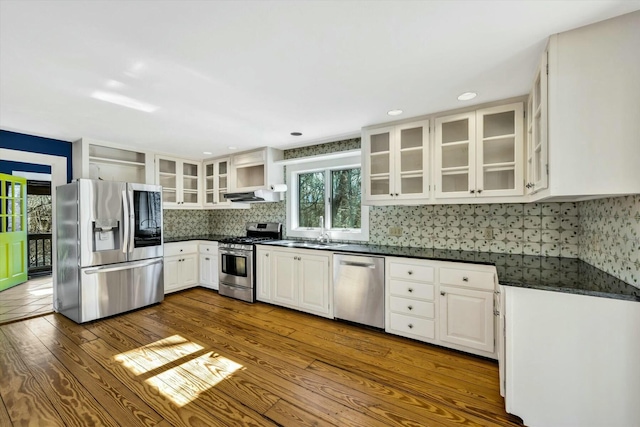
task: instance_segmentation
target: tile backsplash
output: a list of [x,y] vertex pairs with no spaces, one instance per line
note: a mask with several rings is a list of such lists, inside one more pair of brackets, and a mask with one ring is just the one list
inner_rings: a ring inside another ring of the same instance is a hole
[[579,258],[592,265],[636,287],[640,287],[640,195],[632,195],[632,196],[620,197],[580,202],[578,206],[580,221],[580,227],[578,239]]
[[[381,206],[372,208],[370,214],[370,243],[384,245],[416,247],[533,255],[560,256],[573,258],[578,257],[578,231],[579,225],[578,210],[575,203],[532,203],[527,204],[430,205],[418,206]],[[402,227],[402,236],[395,237],[389,235],[389,227]]]

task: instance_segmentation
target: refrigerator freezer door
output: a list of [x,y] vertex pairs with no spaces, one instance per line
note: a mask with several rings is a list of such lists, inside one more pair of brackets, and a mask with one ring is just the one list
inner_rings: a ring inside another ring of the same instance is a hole
[[77,208],[78,216],[78,235],[80,258],[80,267],[86,267],[117,263],[127,261],[127,254],[124,247],[125,215],[123,194],[126,190],[126,183],[83,179],[78,179],[78,204]]
[[77,318],[73,317],[61,310],[63,314],[75,321],[81,323],[121,313],[160,302],[164,299],[163,258],[157,258],[149,260],[81,269],[80,279],[79,302]]

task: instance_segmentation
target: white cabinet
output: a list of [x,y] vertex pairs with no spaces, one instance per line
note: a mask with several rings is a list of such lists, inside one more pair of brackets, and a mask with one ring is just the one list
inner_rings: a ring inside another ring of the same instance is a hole
[[199,262],[200,278],[199,282],[201,286],[213,289],[218,290],[218,246],[216,242],[199,243]]
[[156,156],[156,183],[163,186],[163,208],[194,208],[201,207],[201,162],[158,156]]
[[497,278],[495,272],[495,267],[486,266],[475,266],[447,263],[445,267],[440,267],[439,292],[440,301],[439,308],[439,339],[444,343],[448,343],[458,349],[466,351],[490,353],[490,355],[478,353],[490,357],[495,357],[495,344],[494,340],[496,324],[494,316],[494,298],[497,287]]
[[436,268],[428,261],[386,257],[387,280],[386,293],[386,315],[385,330],[390,333],[424,341],[431,342],[436,339],[435,303],[434,296],[436,287],[435,278]]
[[209,208],[216,207],[227,207],[232,203],[224,198],[224,194],[229,193],[229,182],[230,158],[222,158],[220,159],[211,160],[203,162],[204,174],[204,206]]
[[497,324],[494,312],[494,300],[497,283],[496,268],[492,266],[402,258],[386,257],[386,284],[385,288],[386,312],[385,328],[386,332],[475,354],[490,358],[497,358],[494,340]]
[[640,193],[640,145],[637,140],[640,133],[640,104],[637,97],[640,92],[640,57],[637,53],[640,36],[640,12],[634,12],[555,35],[550,37],[548,51],[548,163],[549,167],[548,188],[535,194],[531,200],[555,198],[564,200]]
[[364,129],[363,134],[363,147],[362,151],[364,174],[364,185],[363,200],[365,204],[387,204],[406,203],[423,201],[429,197],[429,121],[425,120],[396,126],[374,129]]
[[73,179],[84,178],[154,184],[154,176],[153,155],[147,152],[135,150],[106,142],[84,138],[74,142],[72,147],[73,161]]
[[505,317],[506,357],[501,357],[500,364],[501,372],[506,372],[505,404],[507,412],[517,415],[529,426],[572,426],[589,427],[612,426],[637,426],[640,417],[640,363],[640,341],[637,334],[640,329],[640,303],[632,301],[506,286],[500,290],[505,294]]
[[192,287],[198,285],[198,244],[193,242],[178,242],[174,243],[168,243],[164,245],[164,290],[165,294],[176,291]]
[[331,301],[330,274],[330,266],[331,252],[278,248],[265,248],[258,245],[256,270],[257,292],[259,300],[295,309],[320,316],[332,318],[333,314]]
[[270,248],[266,248],[262,246],[256,246],[256,299],[265,302],[271,302],[271,284],[270,280],[271,262],[270,264],[271,256]]
[[266,147],[257,150],[235,154],[231,158],[231,191],[236,192],[243,192],[264,189],[269,189],[271,185],[284,184],[284,175],[283,166],[273,163],[283,159],[283,151],[274,148]]
[[536,72],[532,89],[528,99],[527,130],[527,182],[525,186],[527,190],[527,194],[533,194],[539,191],[546,189],[548,185],[548,134],[547,129],[548,107],[548,87],[547,83],[548,75],[548,61],[547,63],[548,52],[545,51],[539,66]]
[[435,142],[436,174],[435,198],[457,198],[523,196],[523,103],[513,103],[508,105],[486,108],[472,112],[437,118],[435,126],[436,130]]

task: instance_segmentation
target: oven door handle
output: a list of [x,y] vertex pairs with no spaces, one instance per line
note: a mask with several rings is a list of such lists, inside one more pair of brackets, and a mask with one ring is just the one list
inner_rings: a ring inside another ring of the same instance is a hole
[[219,249],[219,254],[221,255],[225,255],[244,256],[249,257],[252,251],[238,251],[223,249]]

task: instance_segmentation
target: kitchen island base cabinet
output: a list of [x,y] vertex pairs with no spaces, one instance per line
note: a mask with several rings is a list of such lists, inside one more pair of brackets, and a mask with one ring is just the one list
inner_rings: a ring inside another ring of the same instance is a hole
[[256,269],[257,273],[256,282],[258,300],[302,311],[324,317],[333,318],[333,309],[331,304],[330,273],[330,264],[331,252],[316,251],[293,249],[268,249],[258,246]]
[[640,302],[504,286],[505,351],[500,363],[505,365],[505,400],[507,412],[517,415],[530,427],[546,426],[615,427],[638,426],[640,418]]

